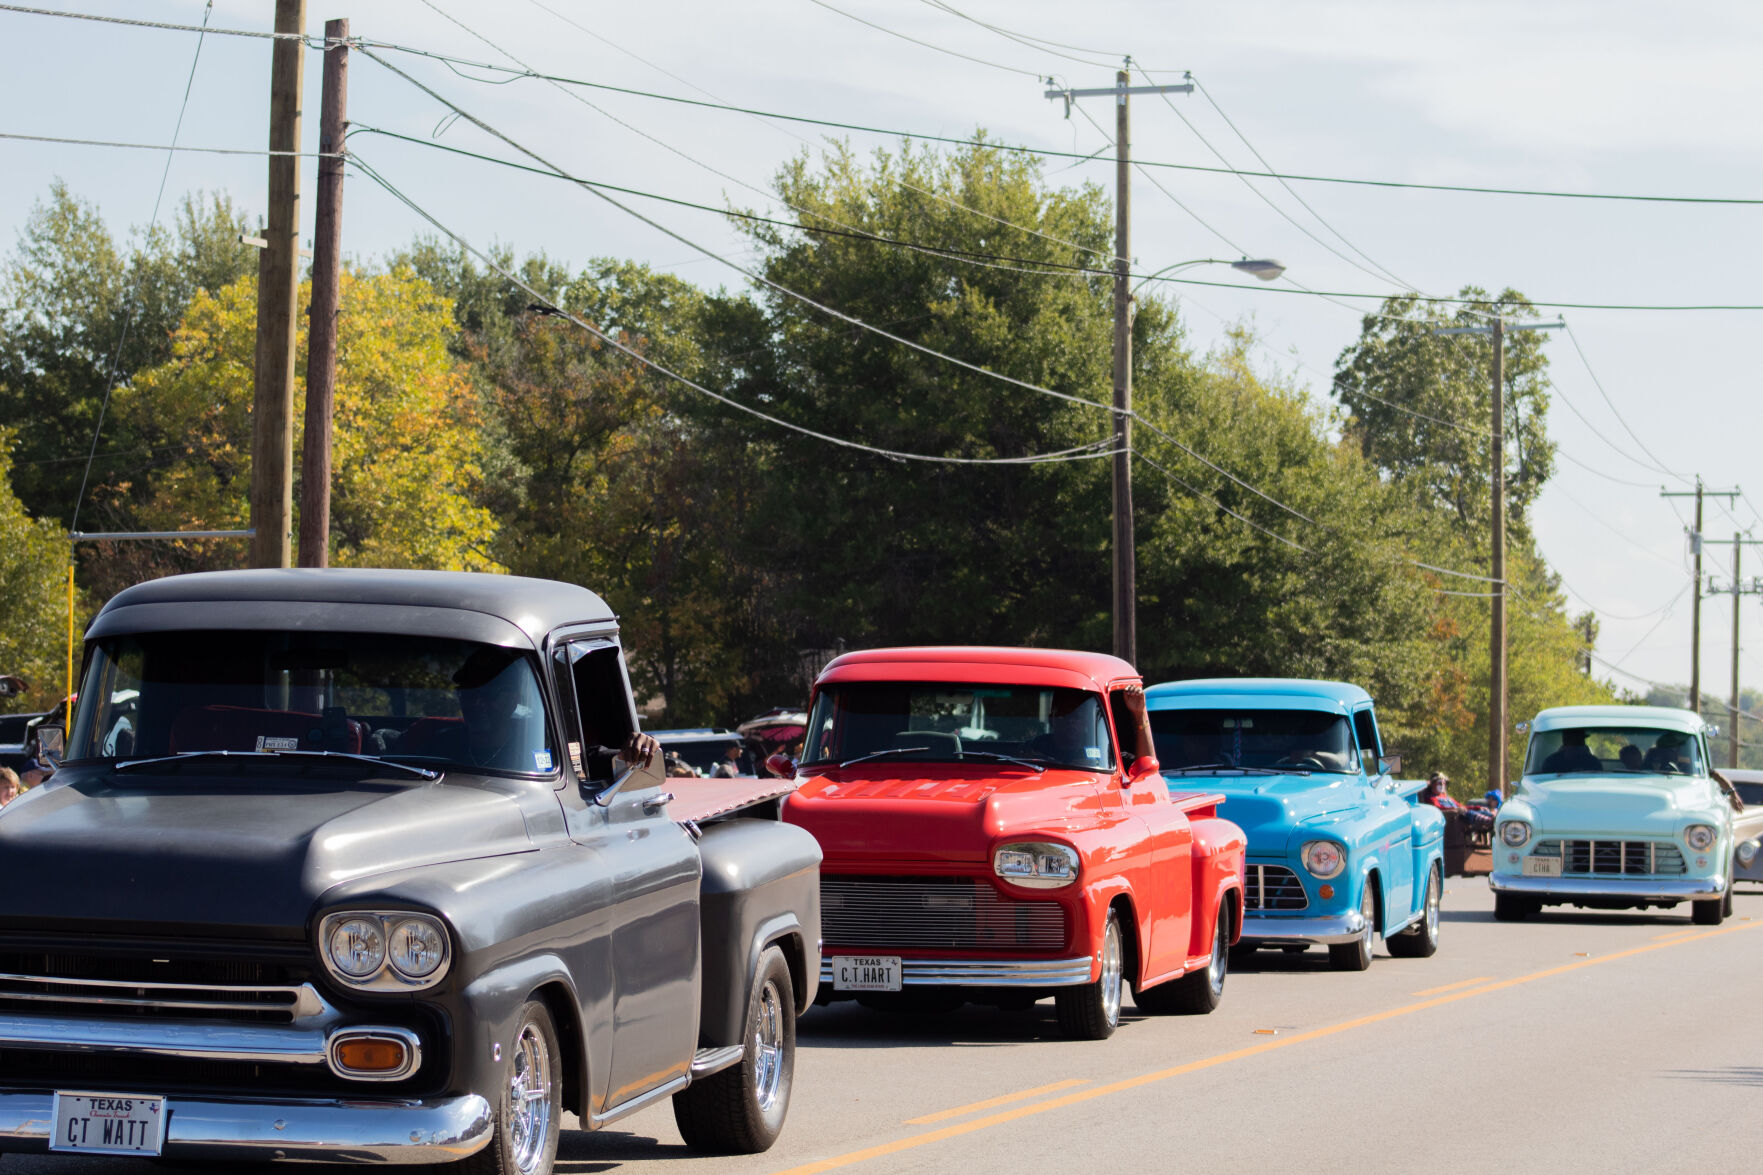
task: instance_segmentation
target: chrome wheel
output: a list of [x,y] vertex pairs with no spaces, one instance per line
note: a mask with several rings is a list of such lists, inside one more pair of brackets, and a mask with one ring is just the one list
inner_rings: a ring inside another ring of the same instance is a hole
[[1438,873],[1435,869],[1430,876],[1425,917],[1426,921],[1426,932],[1429,937],[1436,940],[1439,932],[1442,883]]
[[1123,976],[1123,950],[1118,924],[1111,919],[1107,926],[1103,945],[1101,967],[1101,992],[1104,1015],[1108,1026],[1118,1025],[1122,998]]
[[545,1155],[551,1131],[552,1104],[550,1079],[551,1063],[548,1045],[538,1026],[529,1022],[523,1026],[514,1046],[510,1069],[509,1106],[509,1143],[515,1165],[521,1173],[537,1172]]
[[1215,935],[1213,951],[1208,970],[1208,983],[1214,995],[1219,997],[1222,993],[1228,969],[1227,920],[1222,908],[1215,919]]
[[759,1110],[767,1114],[777,1105],[785,1057],[782,1001],[775,982],[767,980],[761,990],[752,1040],[755,1062],[754,1096]]

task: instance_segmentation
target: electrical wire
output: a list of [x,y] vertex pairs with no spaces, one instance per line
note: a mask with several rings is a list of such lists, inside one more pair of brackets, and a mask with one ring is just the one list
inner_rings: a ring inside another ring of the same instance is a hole
[[[73,506],[70,532],[78,534],[78,520],[88,485],[110,399],[120,376],[121,359],[133,322],[138,293],[137,289],[132,291],[125,309],[116,347],[113,354],[80,487]],[[213,0],[206,0],[202,25],[197,28],[197,40],[172,137],[172,148],[168,149],[147,230],[150,234],[156,225],[172,163],[176,156],[175,146],[179,138],[206,35],[207,24],[212,12]]]
[[[1121,53],[1081,48],[1046,39],[1011,31],[972,16],[940,0],[921,0],[926,4],[1026,47],[1096,68],[1101,64],[1093,59],[1098,57],[1117,61],[1126,55]],[[1072,54],[1086,54],[1090,57],[1079,57]]]
[[875,23],[827,3],[823,0],[808,0],[817,6],[878,31],[934,51],[1007,72],[1032,77],[1039,81],[1043,75],[1037,71],[1027,70],[976,57],[924,41]]
[[323,47],[324,38],[297,33],[268,32],[252,30],[213,28],[206,25],[189,25],[61,10],[52,10],[0,2],[0,10],[23,14],[123,25],[161,30],[266,39],[299,40],[311,47]]
[[337,158],[336,153],[281,151],[259,149],[180,146],[176,144],[148,144],[118,141],[35,135],[12,132],[0,132],[0,139],[63,145],[74,145],[181,153],[191,153],[248,156],[290,156],[304,158]]
[[1155,468],[1170,480],[1218,509],[1258,531],[1305,554],[1316,555],[1315,551],[1268,528],[1224,505],[1216,499],[1181,478],[1155,459],[1139,450],[1134,450],[1134,454],[1141,460]]
[[1111,443],[1112,438],[1053,452],[1001,458],[977,458],[922,454],[873,446],[815,430],[752,407],[705,386],[653,360],[620,339],[592,325],[576,315],[554,305],[549,298],[423,208],[353,151],[347,156],[358,171],[499,276],[535,299],[547,315],[562,318],[651,370],[724,405],[790,431],[837,446],[896,460],[958,465],[1027,465],[1112,457],[1117,450],[1100,448]]
[[1685,484],[1691,484],[1690,479],[1673,470],[1648,448],[1645,442],[1628,423],[1607,391],[1591,365],[1583,347],[1569,323],[1563,330],[1572,344],[1594,386],[1609,407],[1613,416],[1651,461],[1654,467]]

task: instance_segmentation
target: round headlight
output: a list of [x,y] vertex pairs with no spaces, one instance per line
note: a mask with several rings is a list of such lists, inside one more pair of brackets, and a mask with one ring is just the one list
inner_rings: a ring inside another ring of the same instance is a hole
[[1340,844],[1330,841],[1312,841],[1304,844],[1301,849],[1301,858],[1307,870],[1317,878],[1327,880],[1340,875],[1346,867],[1346,853]]
[[393,968],[400,974],[412,979],[423,979],[434,973],[446,957],[446,940],[442,931],[430,921],[412,918],[400,922],[393,928],[390,938],[389,960]]
[[1704,852],[1713,846],[1717,837],[1716,829],[1708,825],[1696,824],[1688,827],[1685,831],[1685,841],[1691,849],[1698,852]]
[[1754,839],[1739,844],[1736,855],[1741,865],[1748,868],[1757,858],[1759,851],[1760,845],[1758,840]]
[[1514,848],[1521,847],[1528,842],[1532,833],[1532,829],[1528,822],[1513,820],[1502,824],[1500,828],[1501,841],[1508,846]]
[[358,917],[342,921],[332,929],[326,940],[326,949],[333,966],[344,975],[354,978],[364,978],[373,974],[383,966],[386,958],[386,944],[383,930],[378,918]]

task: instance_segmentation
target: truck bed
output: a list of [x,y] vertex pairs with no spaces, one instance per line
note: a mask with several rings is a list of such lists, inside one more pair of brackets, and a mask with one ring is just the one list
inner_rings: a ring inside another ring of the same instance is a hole
[[797,786],[796,781],[779,778],[734,777],[730,778],[671,778],[666,783],[674,794],[668,805],[668,815],[674,820],[702,823],[740,809],[779,798],[793,792]]

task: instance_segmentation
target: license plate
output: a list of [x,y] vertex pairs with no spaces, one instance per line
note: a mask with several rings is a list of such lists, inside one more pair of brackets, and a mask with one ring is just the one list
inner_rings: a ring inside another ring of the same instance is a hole
[[842,956],[832,958],[833,988],[839,991],[884,991],[897,992],[902,989],[900,956]]
[[53,1104],[54,1129],[49,1148],[54,1151],[96,1154],[158,1156],[164,1144],[167,1116],[162,1097],[56,1092]]
[[1561,877],[1562,861],[1556,857],[1541,857],[1534,856],[1526,858],[1523,864],[1523,872],[1525,876]]

